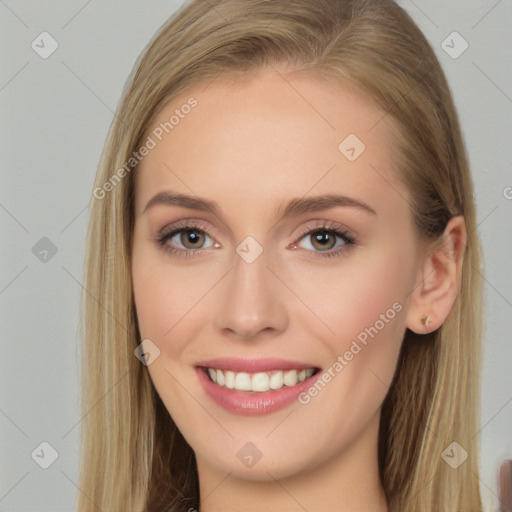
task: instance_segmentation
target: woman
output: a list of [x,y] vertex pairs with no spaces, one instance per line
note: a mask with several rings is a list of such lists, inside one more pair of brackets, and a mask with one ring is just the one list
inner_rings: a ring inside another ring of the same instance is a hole
[[84,415],[79,511],[106,510],[161,511],[165,510],[388,511],[482,511],[478,482],[478,440],[473,437],[478,416],[482,321],[479,241],[477,236],[472,184],[458,120],[443,72],[424,36],[401,8],[388,0],[220,0],[210,3],[198,0],[186,5],[164,26],[138,62],[109,133],[97,175],[89,229],[84,306],[83,399]]

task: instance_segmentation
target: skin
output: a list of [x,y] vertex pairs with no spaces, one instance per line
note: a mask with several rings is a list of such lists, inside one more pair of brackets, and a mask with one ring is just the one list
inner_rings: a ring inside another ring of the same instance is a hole
[[[421,334],[438,328],[448,315],[458,292],[465,234],[463,218],[452,218],[443,237],[445,251],[433,251],[415,238],[407,191],[393,170],[393,144],[387,118],[366,99],[336,85],[273,68],[236,83],[220,80],[206,86],[198,85],[173,99],[154,119],[147,135],[193,95],[199,103],[143,160],[137,170],[132,270],[136,307],[142,339],[150,338],[161,352],[147,370],[169,413],[196,454],[201,492],[201,512],[241,510],[307,511],[388,511],[377,467],[377,440],[381,407],[392,380],[406,327]],[[230,414],[209,399],[200,385],[193,367],[198,361],[220,356],[271,357],[298,360],[326,370],[347,350],[360,332],[371,326],[397,301],[403,308],[306,406],[297,402],[284,409],[258,418]],[[348,205],[281,219],[284,206],[290,199],[332,193],[342,194],[371,205],[376,215]],[[154,240],[161,229],[186,219],[200,221],[205,237],[194,243],[178,235],[165,243],[183,251],[197,251],[192,259],[166,252]],[[173,205],[156,205],[144,211],[149,199],[163,191],[189,194],[217,202],[220,215]],[[300,236],[325,222],[338,223],[353,232],[357,241],[338,257],[326,258],[322,254],[339,250],[344,241],[332,234],[324,248],[310,235]],[[337,148],[351,132],[364,142],[366,150],[352,163]],[[250,265],[236,253],[236,247],[248,236],[253,236],[264,250]],[[240,462],[237,452],[249,441],[263,454],[251,469]],[[431,317],[427,327],[419,321],[423,313]]]

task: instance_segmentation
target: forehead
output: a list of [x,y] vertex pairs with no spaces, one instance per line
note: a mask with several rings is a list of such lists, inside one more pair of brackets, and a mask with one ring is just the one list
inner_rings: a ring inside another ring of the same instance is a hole
[[253,204],[262,208],[278,201],[285,196],[303,196],[309,193],[326,193],[333,192],[351,194],[369,203],[408,195],[399,180],[393,162],[394,147],[388,118],[371,102],[363,96],[336,83],[318,79],[313,76],[297,76],[276,70],[266,70],[241,80],[219,79],[209,83],[195,85],[169,102],[153,120],[146,133],[154,143],[154,147],[140,163],[136,173],[137,210],[153,195],[167,189],[208,197],[213,196],[220,203],[226,200],[233,204],[238,196],[240,207]]

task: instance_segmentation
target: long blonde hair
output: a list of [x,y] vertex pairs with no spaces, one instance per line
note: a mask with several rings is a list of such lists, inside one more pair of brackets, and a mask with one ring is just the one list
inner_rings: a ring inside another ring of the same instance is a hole
[[[420,337],[407,329],[395,376],[382,408],[379,441],[379,471],[391,512],[482,512],[479,484],[477,422],[480,400],[481,340],[483,325],[480,248],[477,232],[473,187],[458,119],[444,74],[427,40],[404,10],[390,0],[196,0],[182,7],[161,29],[139,59],[125,89],[101,157],[94,187],[88,233],[82,322],[82,438],[79,479],[78,511],[150,511],[199,509],[198,485],[194,454],[177,429],[154,388],[146,368],[133,354],[140,341],[131,282],[131,249],[133,225],[134,172],[126,164],[138,148],[151,120],[169,100],[189,87],[222,76],[240,77],[283,61],[315,75],[328,75],[368,96],[385,112],[396,128],[397,171],[412,195],[411,209],[418,238],[425,240],[439,237],[451,216],[462,215],[466,221],[467,235],[460,293],[447,319],[439,330]],[[466,462],[453,469],[441,455],[455,441],[469,454]]]

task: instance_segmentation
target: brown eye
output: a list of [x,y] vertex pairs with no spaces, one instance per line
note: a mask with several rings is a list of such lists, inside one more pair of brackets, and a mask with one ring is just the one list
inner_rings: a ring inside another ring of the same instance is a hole
[[312,245],[315,249],[324,250],[329,250],[333,248],[336,244],[336,237],[334,232],[323,230],[325,231],[317,231],[310,234]]
[[323,257],[331,257],[345,255],[349,249],[356,244],[355,238],[347,232],[339,227],[335,227],[330,223],[325,225],[319,225],[315,228],[309,230],[301,235],[298,245],[306,250],[311,254]]
[[192,224],[188,225],[176,226],[163,229],[155,238],[156,243],[165,251],[171,254],[181,256],[186,256],[199,255],[203,249],[218,246],[204,228]]
[[192,249],[196,249],[200,248],[204,243],[204,233],[197,229],[185,229],[181,230],[180,241],[185,248]]

